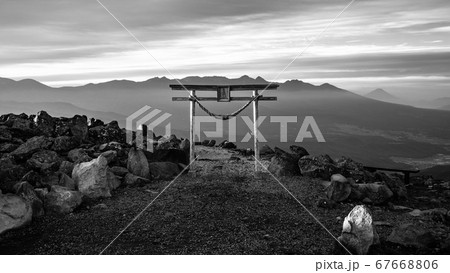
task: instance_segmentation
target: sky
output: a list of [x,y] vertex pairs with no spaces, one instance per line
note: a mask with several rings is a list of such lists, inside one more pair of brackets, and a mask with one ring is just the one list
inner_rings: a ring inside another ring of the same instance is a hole
[[415,0],[356,0],[340,16],[336,18],[351,1],[253,0],[99,0],[139,41],[138,43],[96,0],[69,1],[65,0],[0,0],[0,77],[16,79],[32,78],[52,86],[79,85],[116,79],[144,80],[154,77],[180,78],[193,75],[238,77],[245,75],[279,81],[298,79],[315,84],[330,83],[349,90],[362,93],[381,88],[399,96],[423,99],[431,97],[450,96],[450,2],[446,0],[419,1]]

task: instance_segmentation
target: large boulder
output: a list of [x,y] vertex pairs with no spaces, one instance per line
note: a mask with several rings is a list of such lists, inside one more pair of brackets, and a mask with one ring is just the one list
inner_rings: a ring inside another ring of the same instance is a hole
[[272,158],[270,163],[268,167],[268,171],[272,173],[274,175],[278,177],[283,176],[293,176],[298,175],[300,174],[298,166],[296,160],[290,155],[286,153],[287,154],[281,154],[279,153],[272,157]]
[[352,190],[349,198],[353,200],[357,200],[362,201],[360,200],[368,199],[375,204],[381,204],[385,203],[390,200],[393,196],[392,191],[385,185],[377,183],[369,183],[365,184],[355,184],[352,186]]
[[75,166],[72,173],[72,177],[74,180],[78,190],[86,196],[92,198],[107,197],[111,197],[111,191],[116,185],[115,177],[109,169],[107,159],[103,156],[99,156],[98,158],[91,161],[77,164]]
[[53,144],[53,139],[45,137],[46,136],[37,136],[29,139],[23,144],[18,147],[17,149],[10,153],[10,155],[14,156],[16,158],[22,159],[28,157],[37,151],[43,149],[49,149]]
[[431,231],[419,225],[410,223],[406,223],[401,225],[393,230],[387,239],[387,241],[392,243],[399,244],[405,246],[412,246],[420,248],[434,248],[440,245],[433,235]]
[[171,162],[153,162],[148,164],[151,175],[152,178],[157,179],[166,180],[171,179],[176,176],[180,173],[180,169],[179,165],[176,164]]
[[[379,237],[375,229],[370,211],[364,206],[359,205],[355,206],[345,219],[344,219],[342,232],[340,237],[338,237],[338,241],[348,250],[353,254],[364,255],[368,253],[370,247],[375,244],[379,244]],[[342,246],[337,245],[338,249]]]
[[150,178],[149,164],[143,150],[134,148],[131,148],[128,155],[127,170],[128,168],[129,172],[135,175],[145,178]]
[[61,159],[56,152],[48,150],[40,150],[32,155],[32,156],[27,162],[28,165],[32,168],[36,170],[40,170],[42,172],[54,171],[58,170],[62,160]]
[[11,194],[2,194],[0,190],[0,234],[12,229],[19,228],[31,222],[33,213],[30,205],[24,198]]
[[351,192],[351,186],[348,180],[343,176],[339,174],[333,174],[331,178],[331,183],[329,187],[328,185],[327,191],[327,195],[328,199],[336,202],[340,202],[346,200],[349,196]]
[[298,162],[298,166],[302,175],[305,176],[315,178],[320,178],[324,180],[329,180],[332,174],[338,173],[338,168],[333,160],[330,156],[326,155],[322,155],[318,156],[303,156]]
[[54,135],[55,129],[55,122],[53,118],[48,113],[44,111],[39,111],[41,112],[38,112],[34,119],[34,122],[38,132],[43,135],[48,137],[52,137]]
[[44,213],[43,201],[38,197],[32,185],[31,185],[27,182],[23,182],[16,184],[16,195],[20,196],[26,200],[30,205],[32,209],[33,214],[33,218],[42,216]]
[[73,191],[67,188],[60,186],[52,186],[51,191],[45,195],[45,208],[48,213],[65,214],[71,213],[76,208],[82,203],[83,194],[77,191]]

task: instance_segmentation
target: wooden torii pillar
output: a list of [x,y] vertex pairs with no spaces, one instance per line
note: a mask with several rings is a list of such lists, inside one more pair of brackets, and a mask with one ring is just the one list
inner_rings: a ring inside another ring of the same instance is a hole
[[[275,90],[280,86],[277,84],[251,84],[247,85],[170,85],[170,88],[175,91],[189,91],[189,97],[173,97],[171,101],[190,101],[190,162],[193,162],[195,158],[195,138],[194,133],[195,111],[195,105],[196,101],[215,101],[220,102],[243,101],[249,101],[253,99],[253,128],[255,160],[255,172],[258,172],[258,161],[260,160],[258,136],[258,126],[257,121],[259,116],[258,105],[258,101],[276,101],[278,97],[266,97],[258,95],[260,90]],[[253,91],[253,97],[231,97],[231,91]],[[217,91],[217,97],[196,97],[196,91]]]

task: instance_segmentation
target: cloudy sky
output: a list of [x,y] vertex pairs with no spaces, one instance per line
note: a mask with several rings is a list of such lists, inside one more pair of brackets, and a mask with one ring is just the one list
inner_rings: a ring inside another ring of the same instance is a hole
[[[448,0],[419,1],[415,0],[356,0],[320,38],[316,36],[349,4],[350,0],[319,1],[315,0],[141,0],[100,0],[146,47],[157,60],[177,78],[192,75],[218,75],[237,77],[245,74],[253,77],[260,76],[273,81],[281,70],[313,40],[313,44],[284,72],[280,74],[278,80],[299,79],[313,83],[327,82],[362,93],[378,87],[402,96],[443,96],[450,90],[450,5]],[[16,79],[33,78],[52,86],[75,85],[117,79],[143,80],[157,76],[171,77],[122,27],[96,0],[69,1],[65,0],[0,0],[0,76]]]

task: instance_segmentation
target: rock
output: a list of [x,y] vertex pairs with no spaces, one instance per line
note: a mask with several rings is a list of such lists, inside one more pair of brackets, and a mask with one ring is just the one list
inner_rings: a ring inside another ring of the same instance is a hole
[[338,169],[333,160],[327,155],[321,155],[319,156],[305,156],[301,158],[298,162],[299,170],[300,168],[300,173],[304,176],[315,178],[320,178],[325,180],[329,180],[332,174],[337,173]]
[[289,155],[290,154],[286,154],[282,155],[278,154],[274,156],[273,156],[270,163],[268,167],[268,171],[272,173],[274,175],[278,177],[283,176],[293,176],[298,175],[300,174],[298,166],[296,160]]
[[134,148],[131,148],[128,155],[127,170],[128,168],[129,172],[135,175],[145,178],[150,178],[149,164],[143,150]]
[[111,191],[113,187],[108,180],[115,179],[115,176],[111,172],[108,167],[106,158],[100,155],[98,158],[91,161],[77,164],[75,166],[72,173],[72,177],[78,190],[86,196],[90,198],[109,197],[111,196]]
[[9,129],[5,128],[2,126],[0,126],[0,142],[10,142],[13,138],[13,136]]
[[419,225],[410,223],[406,223],[394,229],[387,239],[388,242],[399,244],[405,246],[412,246],[420,248],[433,248],[439,245],[436,239],[431,232],[427,229]]
[[160,149],[156,150],[152,153],[147,151],[143,151],[146,156],[149,162],[171,162],[176,164],[181,163],[187,165],[189,164],[189,153],[180,149]]
[[72,175],[72,172],[75,165],[74,163],[67,161],[62,161],[61,163],[58,171],[62,173],[66,174],[70,176]]
[[54,118],[55,126],[55,135],[58,136],[71,136],[71,132],[70,130],[71,124],[71,120],[72,119],[63,117],[61,118]]
[[27,134],[33,133],[32,132],[33,124],[31,123],[33,122],[28,119],[19,118],[15,118],[11,120],[12,122],[11,128],[17,130],[21,131]]
[[121,181],[119,177],[117,177],[108,167],[107,175],[107,179],[110,189],[113,190],[117,189],[121,185]]
[[38,112],[34,119],[35,126],[36,126],[39,133],[43,135],[48,137],[52,137],[54,135],[55,129],[55,123],[53,119],[48,113],[44,111],[39,111],[41,112]]
[[52,186],[51,191],[45,195],[45,200],[44,204],[47,212],[51,213],[62,214],[66,214],[70,213],[82,203],[82,193],[77,191],[73,191],[67,188],[60,186]]
[[209,140],[209,142],[207,144],[208,147],[214,147],[216,144],[216,140]]
[[180,144],[180,150],[181,150],[187,154],[189,154],[190,148],[190,143],[189,139],[183,139]]
[[19,146],[18,144],[8,143],[0,143],[0,153],[9,153],[17,149]]
[[0,191],[0,234],[12,229],[19,228],[31,222],[33,214],[32,208],[28,202],[24,198],[11,194],[2,194]]
[[112,150],[108,150],[110,151],[103,152],[101,155],[107,159],[108,163],[109,164],[110,164],[116,160],[117,156],[117,152]]
[[54,139],[54,143],[51,149],[58,152],[66,152],[76,148],[78,146],[79,142],[74,137],[66,136],[59,136]]
[[127,168],[122,167],[118,166],[114,166],[109,169],[114,173],[114,175],[121,177],[123,177],[128,173],[129,173]]
[[410,215],[414,217],[418,217],[422,215],[422,211],[418,209],[414,209],[413,211],[409,212],[409,216]]
[[43,201],[39,198],[34,189],[32,185],[31,185],[27,182],[21,182],[16,185],[16,195],[20,196],[26,200],[30,205],[32,209],[32,212],[33,218],[39,217],[44,215],[44,210]]
[[43,202],[45,201],[45,197],[48,193],[49,192],[47,188],[38,188],[33,190],[35,191],[35,192],[38,198]]
[[130,173],[127,173],[124,178],[125,184],[132,186],[131,185],[135,186],[136,185],[142,185],[150,183],[150,180],[148,179],[137,176]]
[[31,158],[26,163],[34,169],[39,170],[42,172],[54,171],[58,170],[62,160],[61,160],[56,152],[48,150],[42,150],[33,154]]
[[412,211],[413,209],[408,207],[396,205],[393,205],[392,208],[394,211]]
[[391,190],[385,185],[380,184],[376,183],[370,183],[366,184],[357,184],[352,188],[352,192],[349,199],[358,200],[362,200],[366,198],[370,199],[375,204],[382,204],[386,202],[392,198],[393,194]]
[[16,158],[22,159],[27,157],[31,155],[39,150],[44,149],[48,149],[52,146],[53,142],[53,140],[44,136],[37,136],[29,139],[23,144],[18,147],[17,149],[10,153],[10,155],[14,156]]
[[267,145],[265,145],[260,148],[260,156],[262,157],[269,158],[267,157],[272,157],[275,153],[271,147]]
[[85,116],[75,115],[71,120],[71,124],[69,124],[70,132],[73,137],[79,142],[86,140],[89,132],[87,121],[87,117]]
[[369,210],[363,205],[357,205],[352,210],[344,220],[342,234],[338,239],[340,243],[344,245],[348,250],[354,254],[363,255],[367,254],[371,246],[375,244],[379,243],[379,238],[374,226],[371,214]]
[[174,163],[170,162],[153,162],[148,164],[149,169],[151,174],[151,177],[155,179],[159,179],[164,180],[171,179],[176,176],[180,173],[180,169],[178,165]]
[[120,128],[117,121],[113,121],[108,124],[103,126],[96,126],[89,129],[89,137],[97,143],[107,143],[112,142],[125,143],[126,141],[126,131]]
[[21,165],[16,164],[15,160],[10,157],[4,157],[0,159],[0,189],[5,193],[14,193],[14,185],[29,171]]
[[162,137],[162,138],[158,140],[158,143],[156,147],[157,151],[159,149],[178,149],[180,148],[181,140],[180,140],[174,135],[169,136],[171,137]]
[[328,199],[338,202],[342,202],[348,198],[351,192],[351,186],[349,182],[348,182],[346,178],[339,174],[334,174],[331,179],[331,184],[327,189],[327,195]]
[[101,204],[98,204],[94,206],[93,205],[93,209],[106,209],[109,207],[105,204],[103,203],[99,203]]
[[24,175],[21,179],[20,181],[25,181],[32,185],[34,187],[41,187],[42,185],[42,176],[38,173],[34,171],[30,171]]
[[234,143],[227,141],[223,141],[225,142],[222,142],[220,147],[226,149],[236,149],[237,147]]
[[76,148],[78,149],[71,150],[68,154],[68,158],[71,162],[76,163],[88,162],[92,160],[92,159],[88,154],[86,150],[81,148]]
[[382,181],[393,193],[395,198],[407,198],[407,190],[404,183],[402,179],[396,176],[391,175],[381,172],[376,172],[375,175],[375,179],[378,181]]
[[76,186],[75,182],[71,177],[64,173],[60,173],[59,176],[59,180],[58,185],[66,188],[70,190],[76,190]]
[[201,143],[202,146],[208,146],[209,140],[203,140]]
[[333,174],[331,177],[331,182],[335,181],[338,182],[345,183],[349,183],[349,180],[348,182],[347,178],[340,174]]
[[373,175],[369,172],[365,170],[363,164],[360,163],[355,161],[350,158],[346,157],[342,157],[336,160],[336,166],[338,169],[340,174],[344,175],[345,177],[352,178],[358,182],[364,181],[365,182],[374,182]]
[[105,125],[103,121],[98,119],[92,118],[91,117],[88,121],[88,127],[91,128],[99,126],[103,126]]
[[291,145],[290,148],[291,153],[293,154],[297,161],[304,156],[308,156],[309,155],[308,151],[304,148],[296,145]]

